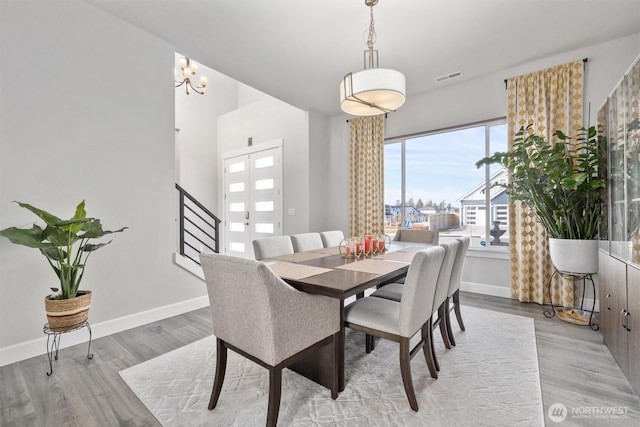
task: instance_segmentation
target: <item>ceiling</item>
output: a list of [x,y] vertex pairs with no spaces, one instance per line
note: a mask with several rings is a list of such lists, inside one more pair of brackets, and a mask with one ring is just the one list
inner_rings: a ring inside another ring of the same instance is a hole
[[[304,110],[313,110],[327,116],[339,115],[339,84],[346,73],[362,71],[366,34],[369,24],[369,10],[361,0],[86,0],[86,2],[172,43],[177,51],[215,70]],[[407,97],[550,56],[640,32],[640,0],[380,0],[374,11],[380,67],[397,69],[406,75]],[[443,83],[435,83],[434,78],[462,70],[463,77]]]

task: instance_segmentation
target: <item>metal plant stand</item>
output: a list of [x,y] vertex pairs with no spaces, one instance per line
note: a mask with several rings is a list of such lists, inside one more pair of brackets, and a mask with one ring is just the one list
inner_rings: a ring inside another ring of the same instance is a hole
[[[563,272],[556,269],[549,280],[549,294],[551,298],[551,284],[555,275],[558,275],[573,282],[580,279],[582,282],[582,293],[580,305],[580,311],[589,312],[589,316],[588,325],[591,329],[595,331],[599,330],[599,324],[594,322],[593,321],[593,314],[595,310],[595,284],[593,278],[593,273],[588,273],[584,274]],[[591,310],[584,310],[584,302],[586,286],[588,280],[591,284],[594,296]],[[545,310],[544,313],[545,317],[549,318],[553,318],[556,314],[555,306],[551,300],[551,310]]]
[[92,333],[90,325],[88,321],[85,321],[81,323],[70,327],[55,331],[51,330],[48,323],[43,326],[43,331],[47,336],[47,352],[50,368],[48,373],[47,371],[47,376],[51,375],[53,371],[52,363],[54,359],[57,361],[61,335],[67,333],[79,330],[86,327],[89,332],[89,340],[87,354],[87,359],[92,359],[93,355],[90,351],[91,347]]

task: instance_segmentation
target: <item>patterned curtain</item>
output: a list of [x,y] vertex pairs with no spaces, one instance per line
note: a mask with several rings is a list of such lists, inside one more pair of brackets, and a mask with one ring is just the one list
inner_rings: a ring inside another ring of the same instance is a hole
[[[513,144],[514,134],[522,127],[532,123],[534,132],[539,135],[545,135],[549,142],[554,130],[562,130],[565,134],[573,136],[577,130],[583,126],[583,80],[584,72],[582,60],[508,79],[508,127],[509,149]],[[511,296],[524,302],[551,303],[568,307],[574,307],[574,291],[572,282],[561,279],[557,274],[549,288],[548,284],[554,270],[550,259],[546,232],[532,213],[519,202],[510,205],[509,222],[510,236]]]
[[349,120],[350,132],[350,230],[351,236],[361,236],[365,234],[381,234],[384,230],[384,115],[360,117]]

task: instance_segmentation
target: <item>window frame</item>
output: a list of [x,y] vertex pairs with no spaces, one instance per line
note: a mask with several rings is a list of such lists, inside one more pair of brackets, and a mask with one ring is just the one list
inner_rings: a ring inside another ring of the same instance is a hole
[[[400,204],[404,208],[399,211],[400,219],[400,224],[405,224],[406,220],[406,142],[411,139],[445,133],[458,131],[471,128],[475,128],[484,126],[484,150],[485,156],[489,156],[493,154],[491,151],[491,128],[500,125],[507,125],[506,117],[500,117],[491,119],[459,125],[452,126],[421,132],[386,138],[385,137],[384,144],[400,144],[401,174]],[[469,249],[482,250],[500,252],[509,252],[509,245],[499,246],[490,244],[491,236],[490,232],[491,228],[491,195],[489,191],[485,191],[485,203],[482,207],[487,213],[485,214],[484,235],[483,239],[486,243],[484,247],[480,246],[475,246]],[[490,165],[484,165],[485,171],[484,177],[485,188],[489,188],[491,180],[491,169]],[[507,210],[507,221],[508,219],[508,208]]]

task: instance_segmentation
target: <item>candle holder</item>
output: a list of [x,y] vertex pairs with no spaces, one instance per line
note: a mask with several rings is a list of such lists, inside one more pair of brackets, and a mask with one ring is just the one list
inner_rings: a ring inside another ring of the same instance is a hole
[[369,234],[363,236],[363,243],[364,255],[367,256],[371,254],[373,249],[372,244],[372,240],[373,236]]
[[344,257],[351,258],[356,258],[355,241],[353,238],[345,238],[340,242],[339,246],[339,250],[340,254]]
[[376,250],[380,253],[382,253],[389,249],[389,248],[391,244],[391,240],[389,235],[383,233],[378,236],[377,237],[377,243],[378,249]]

